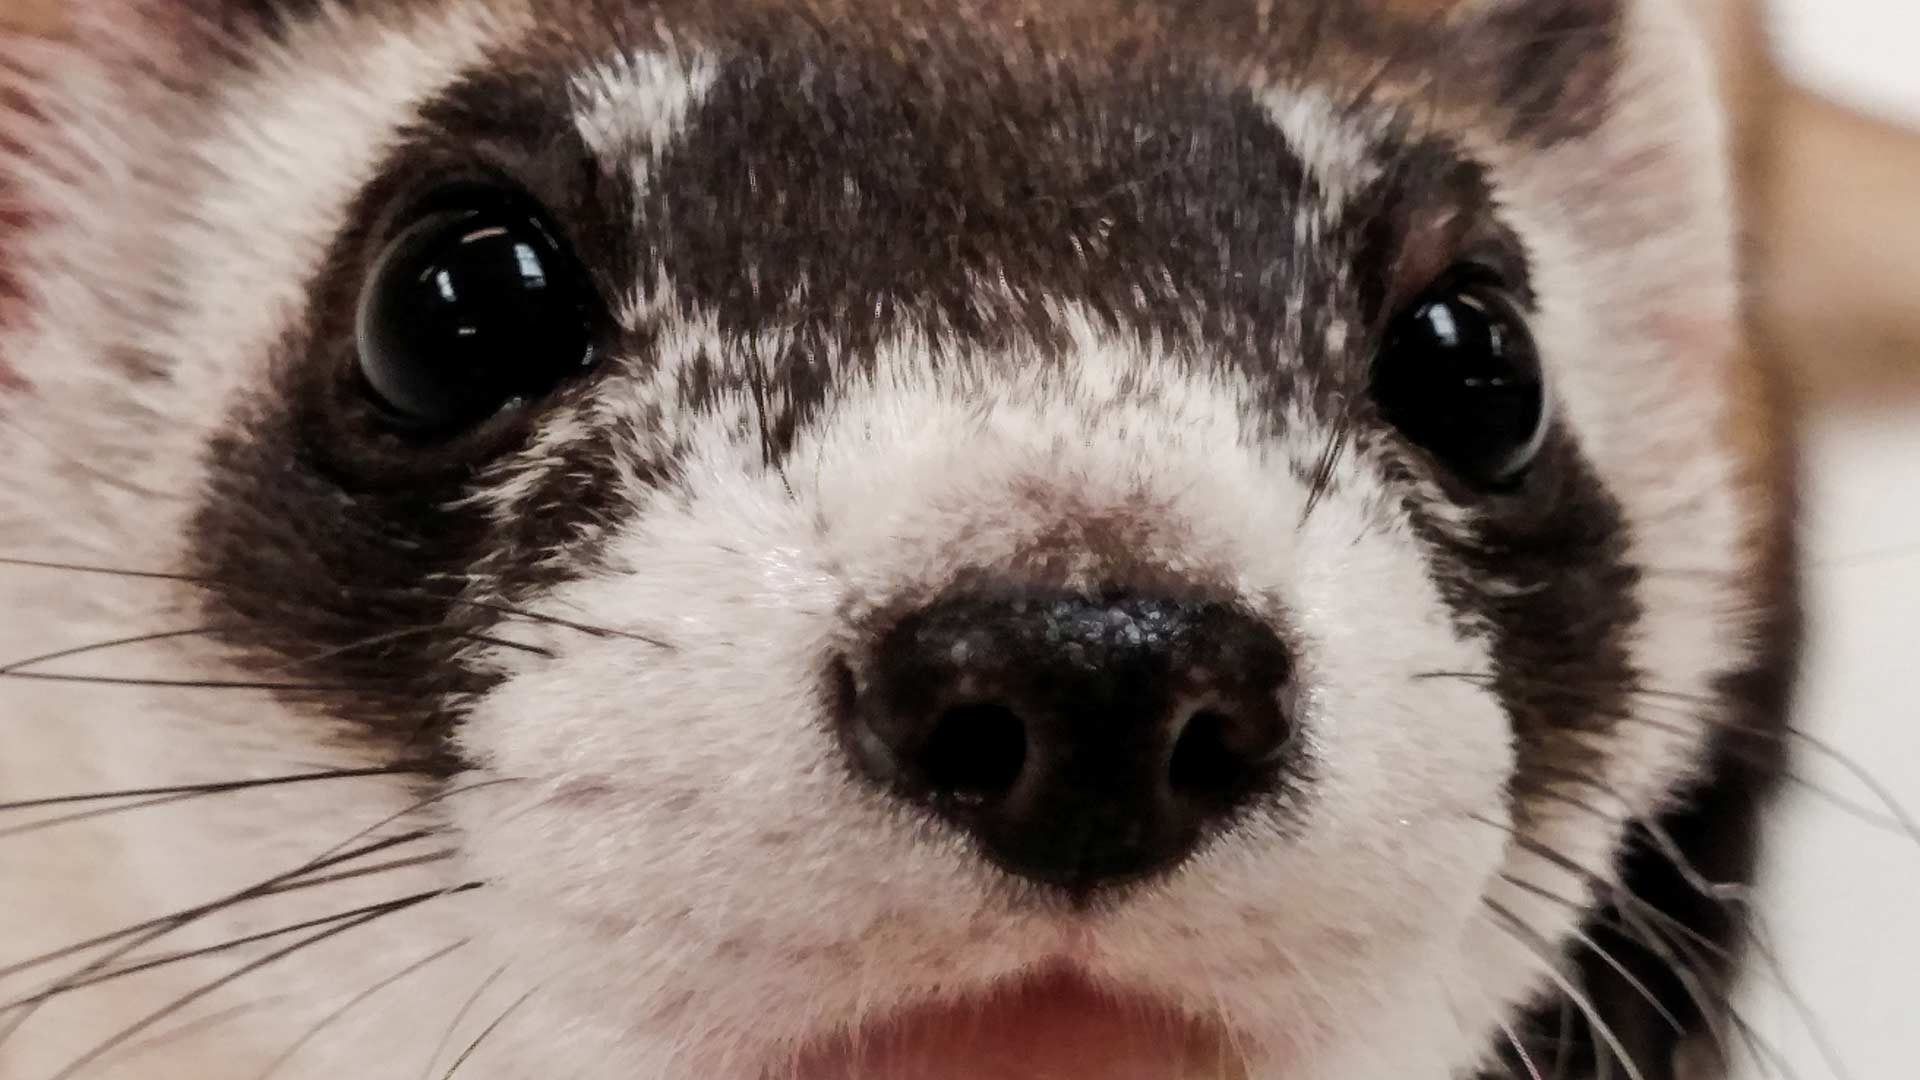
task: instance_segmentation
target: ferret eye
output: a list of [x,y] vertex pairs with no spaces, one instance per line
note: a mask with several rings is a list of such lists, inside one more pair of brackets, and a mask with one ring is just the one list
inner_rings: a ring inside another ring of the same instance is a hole
[[417,430],[444,432],[482,421],[502,409],[544,394],[591,363],[591,288],[575,261],[540,218],[526,209],[503,205],[431,212],[405,230],[379,258],[360,298],[356,327],[359,369],[367,387],[395,422]]
[[1410,441],[1436,457],[1459,476],[1480,488],[1497,489],[1518,481],[1542,448],[1548,426],[1547,401],[1539,355],[1516,297],[1477,274],[1457,274],[1418,298],[1394,320],[1372,370],[1371,394],[1382,413]]

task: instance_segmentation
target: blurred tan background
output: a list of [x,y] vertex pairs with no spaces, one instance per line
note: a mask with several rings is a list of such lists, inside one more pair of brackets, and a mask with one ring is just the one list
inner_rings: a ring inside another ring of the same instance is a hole
[[[1845,38],[1808,43],[1808,19],[1854,19],[1862,35],[1879,31],[1911,50],[1920,44],[1920,21],[1910,0],[1697,0],[1715,27],[1740,141],[1759,317],[1795,365],[1802,388],[1820,397],[1876,396],[1893,388],[1920,394],[1920,139],[1920,100],[1906,100],[1909,83],[1884,88],[1833,76],[1861,58],[1844,56]],[[1837,102],[1806,83],[1879,89],[1880,116]]]

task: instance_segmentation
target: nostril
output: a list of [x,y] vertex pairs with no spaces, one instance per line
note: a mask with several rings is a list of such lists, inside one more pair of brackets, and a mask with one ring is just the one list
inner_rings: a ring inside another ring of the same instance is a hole
[[1028,751],[1027,725],[1012,709],[1000,704],[982,703],[951,707],[939,716],[916,761],[925,782],[936,792],[977,798],[1001,796],[1011,792],[1025,769]]
[[1257,767],[1252,755],[1238,745],[1246,740],[1235,735],[1246,726],[1222,711],[1206,708],[1192,715],[1176,741],[1169,765],[1168,781],[1173,791],[1180,796],[1201,801],[1215,801],[1237,797],[1252,783]]

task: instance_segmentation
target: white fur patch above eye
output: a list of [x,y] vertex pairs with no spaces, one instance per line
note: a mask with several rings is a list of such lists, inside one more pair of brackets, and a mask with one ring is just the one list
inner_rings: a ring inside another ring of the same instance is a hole
[[1355,195],[1382,175],[1381,165],[1375,160],[1376,147],[1366,131],[1355,123],[1368,114],[1343,106],[1324,90],[1308,87],[1274,85],[1255,88],[1256,99],[1284,136],[1325,197],[1321,212],[1332,221],[1338,221]]
[[653,161],[668,148],[719,75],[714,59],[698,52],[684,52],[671,48],[656,52],[622,52],[574,78],[572,85],[576,126],[591,150],[604,162],[631,169],[637,186],[644,191]]

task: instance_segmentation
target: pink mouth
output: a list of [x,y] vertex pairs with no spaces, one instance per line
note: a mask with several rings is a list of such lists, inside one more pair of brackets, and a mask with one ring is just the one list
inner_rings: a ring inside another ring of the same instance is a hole
[[1218,1024],[1188,1017],[1153,999],[1103,992],[1077,976],[1063,973],[1027,981],[967,1002],[913,1008],[851,1035],[841,1034],[803,1051],[792,1067],[769,1074],[768,1080],[1014,1080],[1231,1080],[1246,1076],[1227,1031]]

